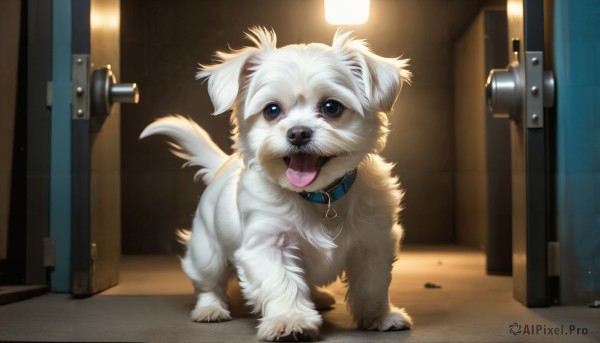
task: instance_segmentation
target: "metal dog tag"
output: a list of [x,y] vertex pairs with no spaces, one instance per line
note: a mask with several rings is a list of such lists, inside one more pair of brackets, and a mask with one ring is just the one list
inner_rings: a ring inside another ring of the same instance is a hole
[[330,218],[326,216],[326,217],[322,219],[321,224],[322,231],[332,240],[334,240],[341,234],[343,227],[343,218],[337,216]]
[[343,227],[343,218],[338,216],[337,212],[332,208],[331,203],[331,198],[328,193],[323,193],[328,196],[327,211],[324,218],[322,219],[321,224],[322,231],[332,240],[335,240],[339,236],[342,231]]

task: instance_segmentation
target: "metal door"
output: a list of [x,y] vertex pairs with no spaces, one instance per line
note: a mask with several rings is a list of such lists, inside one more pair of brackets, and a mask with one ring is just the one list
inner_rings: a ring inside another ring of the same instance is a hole
[[584,305],[600,302],[600,216],[600,143],[600,71],[600,2],[596,0],[579,1],[565,0],[555,0],[553,4],[554,8],[554,63],[557,81],[560,82],[560,90],[557,95],[556,164],[556,217],[557,235],[561,238],[558,250],[560,257],[560,303],[566,305]]
[[491,70],[486,88],[489,105],[495,115],[508,117],[511,121],[512,186],[513,262],[513,295],[520,302],[531,307],[548,305],[548,267],[547,262],[549,234],[548,211],[548,184],[547,151],[548,119],[545,113],[545,107],[550,107],[553,103],[554,88],[552,74],[544,71],[544,0],[508,0],[507,7],[509,58],[510,64],[504,70]]
[[[94,294],[118,283],[120,252],[121,209],[120,200],[120,107],[112,105],[117,102],[137,102],[138,96],[136,84],[116,84],[115,75],[119,75],[120,17],[120,0],[55,0],[54,5],[54,59],[53,63],[54,99],[63,99],[53,104],[52,145],[52,163],[55,167],[51,181],[51,233],[56,241],[57,259],[52,285],[57,291],[70,291],[79,297]],[[70,102],[66,103],[64,93],[68,93]]]

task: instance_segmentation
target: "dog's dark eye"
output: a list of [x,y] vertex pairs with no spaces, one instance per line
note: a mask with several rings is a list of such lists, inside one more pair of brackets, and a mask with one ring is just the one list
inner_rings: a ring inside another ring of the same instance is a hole
[[344,112],[344,108],[342,104],[337,101],[333,100],[327,100],[322,104],[321,108],[321,112],[327,116],[332,117],[338,117]]
[[266,120],[273,120],[277,118],[281,115],[282,111],[281,107],[278,104],[272,103],[266,106],[263,110],[263,114]]

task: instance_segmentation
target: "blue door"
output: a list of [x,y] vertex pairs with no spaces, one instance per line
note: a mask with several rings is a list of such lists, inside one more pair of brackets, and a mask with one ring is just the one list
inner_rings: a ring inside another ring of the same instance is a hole
[[50,234],[56,243],[56,265],[50,278],[53,290],[83,296],[92,295],[118,283],[120,253],[121,210],[120,201],[120,109],[116,102],[137,102],[137,89],[135,84],[116,84],[115,74],[119,74],[120,0],[55,0],[53,4],[53,98],[51,139]]
[[550,213],[549,200],[550,179],[548,175],[550,170],[548,163],[550,128],[551,124],[550,113],[544,108],[553,106],[553,85],[551,72],[544,72],[548,68],[544,41],[544,0],[508,0],[507,5],[507,14],[509,45],[509,64],[506,69],[490,71],[486,92],[492,112],[496,114],[505,114],[510,120],[512,180],[513,293],[514,297],[526,306],[535,307],[548,305],[551,297],[549,292],[548,255],[548,244],[551,234],[548,218]]
[[507,114],[511,122],[513,214],[513,273],[514,297],[527,306],[568,305],[588,304],[600,298],[600,69],[600,2],[593,0],[572,1],[568,0],[508,0],[507,5],[507,18],[509,26],[509,57],[512,62],[506,69],[491,71],[486,90],[488,101],[494,112]]
[[556,173],[556,222],[559,241],[560,271],[560,302],[568,305],[587,304],[600,299],[600,68],[598,64],[600,60],[600,1],[590,0],[573,1],[569,0],[555,0],[554,5],[554,52],[557,87]]

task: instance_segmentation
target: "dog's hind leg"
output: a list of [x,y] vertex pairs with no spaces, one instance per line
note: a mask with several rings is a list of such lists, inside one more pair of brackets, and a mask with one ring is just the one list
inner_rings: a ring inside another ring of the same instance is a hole
[[[191,320],[198,322],[217,322],[230,320],[231,316],[228,307],[226,289],[227,283],[230,273],[226,259],[216,245],[206,244],[195,244],[198,242],[206,242],[207,237],[196,237],[194,243],[188,241],[188,249],[185,257],[182,261],[182,266],[184,271],[192,281],[196,292],[197,300],[194,310],[191,313]],[[197,230],[193,234],[202,236],[201,231]]]
[[310,296],[312,301],[315,305],[315,308],[320,311],[321,310],[325,310],[332,309],[336,301],[333,295],[329,291],[322,289],[317,288],[316,286],[312,285],[310,288]]
[[196,288],[197,302],[194,309],[191,313],[191,320],[198,322],[218,322],[231,320],[231,318],[226,299],[226,293],[225,288],[215,289],[212,291],[202,291],[200,286],[198,286],[194,281],[194,287]]

